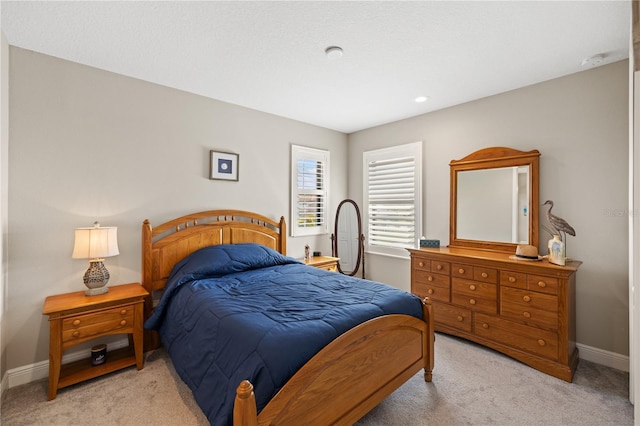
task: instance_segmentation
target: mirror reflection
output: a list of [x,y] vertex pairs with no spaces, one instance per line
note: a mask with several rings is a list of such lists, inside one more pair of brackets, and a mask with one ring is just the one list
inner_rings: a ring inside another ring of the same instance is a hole
[[354,200],[346,199],[341,202],[337,208],[335,220],[335,232],[331,235],[332,243],[332,256],[339,258],[338,265],[338,271],[346,275],[354,276],[358,271],[358,269],[362,269],[362,278],[365,278],[364,257],[364,237],[362,230],[361,218],[359,209]]
[[490,169],[462,171],[458,172],[457,207],[457,237],[462,239],[475,240],[481,240],[522,244],[529,244],[528,230],[529,224],[528,206],[529,198],[529,166],[515,166]]

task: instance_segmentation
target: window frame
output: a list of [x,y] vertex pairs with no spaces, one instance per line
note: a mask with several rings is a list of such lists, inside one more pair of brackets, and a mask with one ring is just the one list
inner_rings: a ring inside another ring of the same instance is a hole
[[[328,234],[329,230],[330,161],[330,151],[321,149],[313,148],[291,144],[291,177],[290,200],[291,204],[290,235],[294,237]],[[299,174],[298,167],[299,160],[311,160],[323,163],[322,183],[324,187],[320,189],[304,191],[308,195],[314,193],[323,197],[322,214],[324,220],[322,224],[318,226],[306,227],[299,226],[299,206],[298,201],[301,189],[298,185]]]
[[[420,238],[422,231],[422,141],[373,150],[363,152],[363,182],[364,230],[366,234],[365,243],[365,251],[369,253],[404,258],[409,258],[410,253],[405,249],[418,247]],[[413,157],[414,168],[413,172],[414,183],[413,194],[414,226],[413,239],[412,243],[402,247],[396,247],[380,244],[371,244],[372,240],[370,231],[371,217],[369,186],[369,164],[373,162],[389,161],[407,157]]]

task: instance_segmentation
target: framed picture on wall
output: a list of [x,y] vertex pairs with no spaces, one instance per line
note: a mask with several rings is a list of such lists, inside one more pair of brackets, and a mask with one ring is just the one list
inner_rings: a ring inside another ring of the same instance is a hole
[[239,156],[238,154],[222,152],[211,150],[210,153],[210,179],[223,180],[238,181],[238,170]]

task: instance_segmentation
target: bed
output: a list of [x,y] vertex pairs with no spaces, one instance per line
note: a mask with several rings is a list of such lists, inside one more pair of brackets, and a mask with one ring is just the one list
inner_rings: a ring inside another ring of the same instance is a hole
[[283,217],[278,222],[257,213],[234,210],[218,210],[189,214],[154,227],[145,219],[142,229],[143,286],[152,294],[145,305],[145,350],[157,349],[162,342],[169,353],[180,376],[191,388],[198,403],[212,424],[256,425],[271,424],[352,424],[421,369],[427,382],[432,379],[434,334],[433,311],[430,303],[388,286],[311,267],[286,255],[286,225]]

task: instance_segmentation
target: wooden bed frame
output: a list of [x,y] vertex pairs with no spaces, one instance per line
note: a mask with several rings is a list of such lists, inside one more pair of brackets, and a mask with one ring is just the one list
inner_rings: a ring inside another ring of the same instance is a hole
[[[258,417],[252,383],[246,380],[239,384],[234,409],[234,425],[243,426],[287,424],[352,424],[423,368],[426,381],[431,382],[434,360],[434,331],[433,308],[426,298],[423,304],[423,321],[407,315],[387,315],[370,320],[343,334],[319,352],[300,369],[272,399]],[[151,293],[162,290],[174,265],[192,252],[209,245],[255,242],[266,246],[286,255],[286,226],[284,218],[275,221],[259,214],[237,210],[217,210],[189,214],[152,228],[148,219],[144,221],[142,228],[142,260],[143,264],[142,285]],[[157,332],[145,330],[145,351],[161,346]],[[153,309],[153,296],[145,304],[145,318],[149,317]]]

